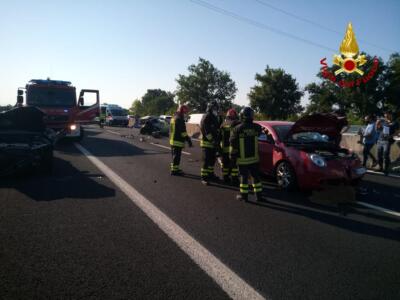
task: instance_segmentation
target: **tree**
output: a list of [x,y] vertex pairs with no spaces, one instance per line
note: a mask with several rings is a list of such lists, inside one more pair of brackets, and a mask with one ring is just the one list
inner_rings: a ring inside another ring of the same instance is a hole
[[302,112],[303,108],[300,104],[301,97],[303,96],[303,92],[299,88],[296,79],[282,69],[274,69],[267,66],[265,70],[265,74],[263,75],[257,73],[255,77],[258,84],[253,87],[248,95],[250,99],[250,104],[257,112],[262,114],[271,119],[281,119],[283,120]]
[[387,72],[386,77],[388,84],[386,91],[386,99],[388,108],[395,110],[400,111],[400,57],[400,53],[393,53],[387,63]]
[[145,95],[142,96],[141,100],[137,99],[133,102],[130,110],[135,114],[140,115],[157,115],[166,114],[170,112],[177,106],[173,100],[174,96],[172,93],[159,89],[148,89]]
[[130,111],[133,115],[137,115],[141,116],[146,114],[145,113],[142,103],[139,99],[135,99],[137,100],[134,100],[131,106]]
[[217,102],[223,110],[227,110],[231,105],[237,91],[236,84],[230,77],[229,73],[217,69],[208,61],[200,57],[197,65],[191,65],[188,67],[189,75],[186,76],[179,74],[176,80],[178,84],[176,93],[179,103],[187,103],[192,111],[205,112],[208,103],[213,100]]

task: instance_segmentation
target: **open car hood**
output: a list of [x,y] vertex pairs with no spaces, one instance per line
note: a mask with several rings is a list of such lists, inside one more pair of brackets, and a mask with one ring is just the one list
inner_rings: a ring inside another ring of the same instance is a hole
[[341,135],[341,131],[343,127],[347,124],[346,118],[339,118],[335,115],[331,114],[327,114],[317,113],[319,114],[314,114],[303,117],[293,124],[286,137],[287,140],[291,135],[298,133],[305,132],[317,132],[323,135],[327,135],[330,140],[335,140]]
[[46,127],[44,120],[45,114],[40,110],[35,107],[22,107],[14,108],[10,110],[0,114],[0,131],[20,131],[37,132],[41,132],[45,131]]

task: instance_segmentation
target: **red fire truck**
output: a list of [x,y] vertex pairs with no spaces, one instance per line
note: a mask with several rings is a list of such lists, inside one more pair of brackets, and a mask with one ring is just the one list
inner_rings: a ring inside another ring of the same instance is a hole
[[[95,123],[94,119],[100,115],[100,108],[99,91],[86,89],[81,90],[77,102],[76,93],[76,88],[68,81],[35,79],[28,82],[25,88],[18,88],[17,105],[22,107],[24,100],[24,90],[25,92],[26,100],[25,102],[27,106],[35,106],[46,114],[46,125],[58,132],[64,129],[65,136],[79,140],[83,138],[84,131],[81,125],[86,124]],[[96,102],[89,106],[85,106],[85,95],[90,94],[95,94]]]

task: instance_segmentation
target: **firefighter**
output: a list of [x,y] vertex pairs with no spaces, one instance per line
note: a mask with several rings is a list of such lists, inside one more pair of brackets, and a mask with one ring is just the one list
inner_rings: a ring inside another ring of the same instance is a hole
[[202,149],[203,157],[203,162],[201,170],[201,179],[203,184],[208,185],[210,180],[218,180],[218,178],[214,172],[214,167],[216,160],[217,151],[219,150],[219,129],[218,112],[219,108],[217,102],[211,101],[213,102],[208,103],[206,113],[202,118],[200,123],[200,127],[202,135],[200,145]]
[[181,156],[182,150],[184,147],[185,141],[188,143],[189,147],[192,147],[192,142],[186,131],[185,119],[189,111],[188,106],[184,105],[179,106],[175,115],[171,120],[170,125],[170,141],[172,157],[172,162],[170,167],[171,175],[180,176],[184,175],[183,171],[179,168]]
[[222,124],[220,128],[220,136],[222,155],[222,170],[223,178],[225,183],[229,183],[231,181],[232,184],[237,186],[239,184],[238,177],[238,169],[236,164],[236,160],[230,158],[230,140],[229,142],[231,132],[234,127],[240,123],[239,120],[238,115],[235,109],[231,108],[227,112],[225,120]]
[[236,198],[248,202],[249,184],[248,180],[250,175],[253,180],[252,186],[258,202],[262,200],[262,184],[260,179],[259,164],[258,139],[259,136],[262,132],[262,127],[254,122],[253,124],[254,111],[249,107],[244,107],[240,113],[240,118],[242,123],[234,127],[231,133],[230,141],[231,145],[231,159],[236,159],[239,168],[240,180],[240,193]]

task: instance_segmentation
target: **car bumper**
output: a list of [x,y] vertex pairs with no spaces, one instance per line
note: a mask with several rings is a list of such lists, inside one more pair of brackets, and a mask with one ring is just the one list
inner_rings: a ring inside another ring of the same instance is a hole
[[344,167],[340,165],[334,166],[328,166],[324,168],[314,167],[307,171],[303,174],[297,176],[298,180],[298,184],[300,188],[307,189],[323,189],[328,186],[343,185],[351,185],[359,181],[365,174],[367,170],[361,166]]

